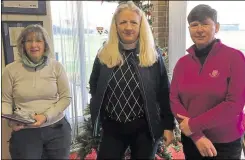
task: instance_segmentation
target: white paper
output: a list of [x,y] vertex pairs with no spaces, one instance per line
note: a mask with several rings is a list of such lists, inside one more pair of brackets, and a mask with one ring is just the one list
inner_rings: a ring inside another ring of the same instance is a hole
[[38,8],[38,1],[2,1],[4,7],[9,7],[24,8]]
[[25,28],[23,27],[9,27],[9,34],[10,42],[10,46],[16,46],[17,45],[17,41],[18,37],[23,29]]

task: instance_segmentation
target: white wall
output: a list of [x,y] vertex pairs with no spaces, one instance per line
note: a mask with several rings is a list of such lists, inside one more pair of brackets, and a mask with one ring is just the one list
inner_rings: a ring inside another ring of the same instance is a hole
[[186,49],[186,12],[187,2],[185,1],[169,1],[169,44],[168,48],[169,56],[169,67],[170,75],[168,76],[172,77],[173,70],[176,64],[176,63],[179,59],[180,58],[185,55]]
[[[52,25],[51,18],[50,5],[50,1],[46,1],[47,13],[47,15],[27,15],[9,14],[2,14],[2,21],[43,21],[43,25],[49,34],[52,40]],[[0,158],[5,159],[10,159],[10,157],[8,147],[8,143],[7,141],[9,140],[11,132],[11,130],[8,126],[5,120],[2,119],[2,157]],[[2,62],[2,71],[4,70],[5,66],[4,55],[3,44],[1,44],[2,50],[1,54]],[[2,85],[4,85],[3,83]]]

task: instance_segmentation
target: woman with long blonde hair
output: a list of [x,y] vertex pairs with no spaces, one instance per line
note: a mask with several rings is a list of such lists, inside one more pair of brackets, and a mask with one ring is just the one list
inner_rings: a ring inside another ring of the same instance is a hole
[[169,97],[169,83],[165,67],[160,53],[157,52],[154,42],[153,35],[144,12],[137,7],[131,0],[120,4],[115,11],[112,21],[108,39],[104,45],[99,51],[94,63],[90,79],[90,92],[92,97],[90,105],[91,109],[91,114],[94,136],[98,135],[99,124],[102,124],[103,132],[98,155],[98,159],[121,159],[127,147],[130,146],[131,152],[131,158],[136,159],[153,159],[155,154],[160,137],[164,135],[166,139],[166,145],[170,144],[173,139],[174,118],[170,110]]

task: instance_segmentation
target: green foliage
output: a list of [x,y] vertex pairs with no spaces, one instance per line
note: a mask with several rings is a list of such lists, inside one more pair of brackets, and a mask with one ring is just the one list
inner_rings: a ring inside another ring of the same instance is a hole
[[79,150],[79,155],[81,159],[84,159],[86,155],[90,153],[93,148],[97,150],[99,143],[100,137],[93,137],[93,131],[91,118],[90,113],[90,109],[89,105],[84,109],[84,113],[83,114],[85,118],[80,130],[81,130],[81,133],[77,137],[76,139],[79,144],[81,144]]
[[159,48],[163,56],[165,67],[167,71],[168,74],[169,72],[169,63],[168,55],[167,51],[168,53],[167,48],[168,47],[162,48],[159,46],[156,47]]
[[84,109],[84,116],[89,116],[90,114],[90,108],[88,104],[87,108]]
[[[97,150],[99,143],[100,137],[93,137],[92,131],[93,131],[92,127],[91,118],[89,117],[88,119],[84,119],[84,121],[82,127],[82,131],[77,138],[77,142],[81,144],[79,151],[79,157],[80,155],[81,159],[84,159],[86,155],[90,153],[91,149],[93,148]],[[86,110],[89,111],[89,107],[87,107]],[[90,114],[89,112],[86,113]]]

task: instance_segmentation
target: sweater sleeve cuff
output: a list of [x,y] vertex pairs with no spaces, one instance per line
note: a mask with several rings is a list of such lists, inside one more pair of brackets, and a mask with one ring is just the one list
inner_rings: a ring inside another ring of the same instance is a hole
[[197,133],[193,133],[190,137],[194,143],[202,137],[205,136],[202,132],[195,132]]
[[200,123],[199,125],[197,120],[194,119],[196,118],[191,118],[189,121],[189,127],[192,133],[194,133],[202,131],[201,127]]

